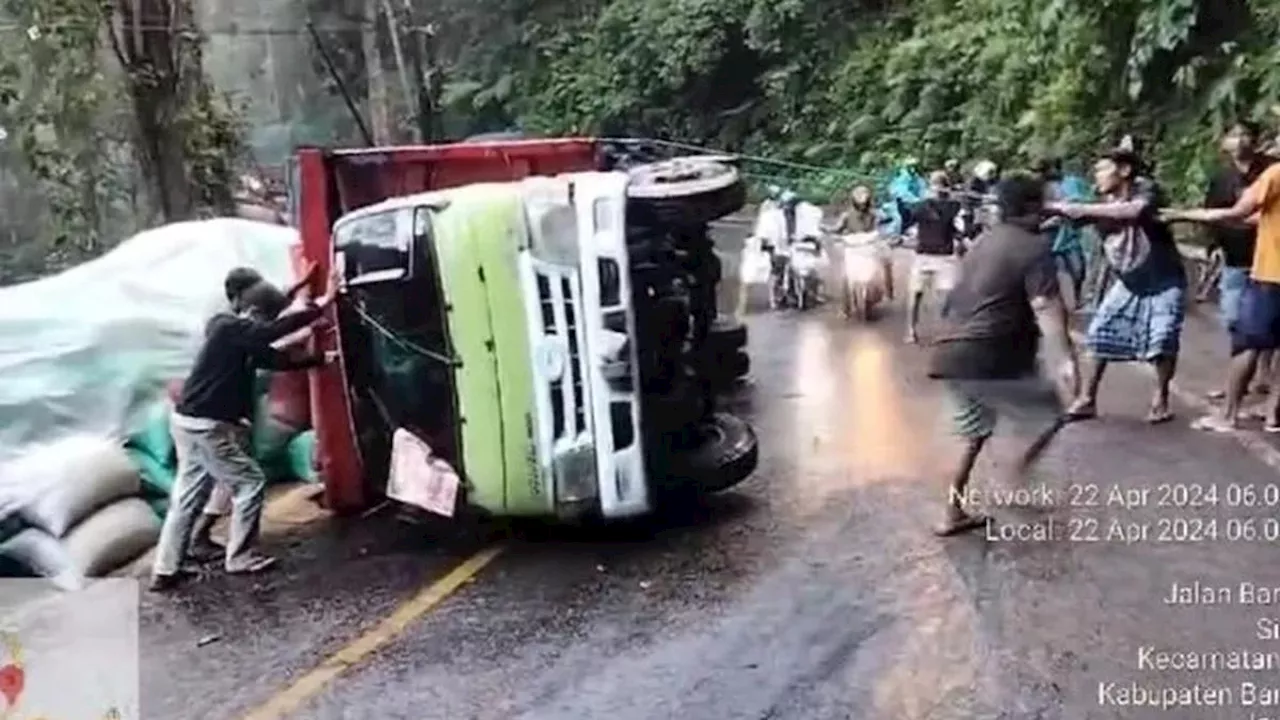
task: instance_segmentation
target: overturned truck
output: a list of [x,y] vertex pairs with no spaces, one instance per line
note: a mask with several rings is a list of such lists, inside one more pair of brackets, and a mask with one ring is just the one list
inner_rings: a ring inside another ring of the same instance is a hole
[[713,158],[696,158],[627,167],[590,140],[558,140],[351,151],[302,150],[295,165],[295,205],[306,256],[326,268],[336,263],[347,286],[330,331],[318,339],[325,348],[341,352],[339,365],[312,374],[312,396],[327,503],[336,510],[357,510],[375,497],[388,474],[393,432],[406,429],[459,471],[462,503],[484,512],[503,515],[622,518],[647,513],[665,501],[730,488],[752,474],[757,462],[757,437],[745,420],[716,409],[716,393],[747,370],[745,329],[719,316],[714,303],[720,268],[708,236],[708,223],[741,207],[744,188],[733,166]]

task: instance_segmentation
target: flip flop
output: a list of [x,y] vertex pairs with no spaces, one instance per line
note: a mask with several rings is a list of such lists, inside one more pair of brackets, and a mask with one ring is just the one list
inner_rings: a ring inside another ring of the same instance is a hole
[[1063,417],[1068,422],[1076,422],[1094,419],[1098,416],[1096,408],[1091,407],[1089,408],[1083,408],[1074,410],[1070,409],[1064,412]]
[[953,522],[934,528],[933,533],[938,537],[952,537],[972,531],[982,527],[986,525],[988,517],[980,515],[969,515],[957,522]]
[[277,562],[275,558],[262,555],[256,555],[246,559],[242,564],[227,567],[226,572],[233,575],[256,574],[267,570],[273,567]]
[[1196,430],[1219,433],[1228,433],[1233,432],[1237,429],[1217,416],[1208,415],[1200,418],[1192,422],[1190,427]]

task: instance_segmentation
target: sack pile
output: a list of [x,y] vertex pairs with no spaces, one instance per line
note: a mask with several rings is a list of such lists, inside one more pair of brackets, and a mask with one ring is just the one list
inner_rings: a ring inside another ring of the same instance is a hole
[[142,498],[139,472],[127,453],[114,440],[78,434],[37,448],[0,468],[6,484],[21,483],[28,491],[29,500],[6,523],[10,534],[0,545],[0,556],[33,575],[49,577],[59,586],[70,590],[81,586],[85,578],[103,576],[144,554],[158,539],[160,520]]
[[[138,431],[122,446],[114,439],[77,434],[34,449],[0,467],[0,481],[7,487],[21,486],[24,500],[16,514],[0,524],[0,576],[29,575],[48,577],[64,589],[79,589],[87,578],[104,576],[135,560],[156,544],[177,470],[176,450],[170,432],[171,402],[165,398],[148,409]],[[273,401],[265,380],[262,384],[253,436],[254,454],[270,481],[317,481],[315,432],[287,422],[297,418],[296,402],[283,408],[279,393]]]

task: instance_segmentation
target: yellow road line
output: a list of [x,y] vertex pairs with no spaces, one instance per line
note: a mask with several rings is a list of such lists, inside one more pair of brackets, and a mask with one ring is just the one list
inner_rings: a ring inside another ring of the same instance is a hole
[[407,628],[471,579],[503,552],[505,546],[495,545],[470,557],[444,576],[426,586],[414,596],[399,606],[375,627],[326,659],[286,688],[243,716],[243,720],[280,720],[297,711],[305,703],[319,694],[334,679],[404,633]]

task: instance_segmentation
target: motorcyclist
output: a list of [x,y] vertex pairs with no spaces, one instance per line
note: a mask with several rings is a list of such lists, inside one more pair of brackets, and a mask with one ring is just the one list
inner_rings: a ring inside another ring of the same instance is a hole
[[963,199],[961,220],[964,240],[972,242],[993,219],[984,210],[992,206],[995,189],[999,181],[1000,173],[999,167],[992,161],[984,159],[975,163],[970,179],[966,185]]
[[954,158],[949,158],[944,162],[943,171],[946,173],[949,185],[953,188],[963,188],[965,180],[962,172],[960,161]]
[[[783,190],[777,199],[777,210],[781,220],[782,228],[775,228],[771,234],[766,227],[757,232],[763,238],[762,249],[770,255],[772,272],[771,281],[774,291],[771,295],[775,307],[779,298],[785,294],[792,254],[796,245],[802,243],[812,243],[816,248],[821,263],[825,258],[820,237],[821,231],[821,210],[803,200],[793,190]],[[776,242],[769,241],[776,237]]]
[[[828,233],[841,236],[849,234],[877,232],[884,221],[884,216],[875,206],[871,188],[865,185],[858,185],[852,190],[847,207],[837,218],[835,222],[823,229]],[[885,274],[886,295],[891,301],[894,297],[892,279],[891,251],[886,246],[880,254],[880,260],[883,265]]]

